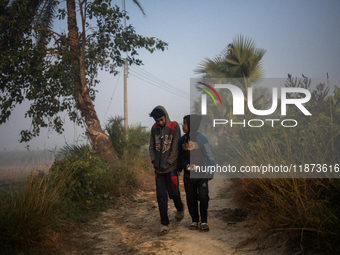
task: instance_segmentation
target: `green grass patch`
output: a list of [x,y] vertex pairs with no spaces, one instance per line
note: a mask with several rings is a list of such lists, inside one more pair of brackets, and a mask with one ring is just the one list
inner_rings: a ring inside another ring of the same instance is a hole
[[55,243],[63,233],[79,223],[98,214],[97,213],[114,204],[115,197],[132,193],[134,189],[144,186],[143,180],[144,176],[150,173],[148,158],[137,150],[125,151],[119,163],[113,165],[106,162],[96,155],[95,151],[86,149],[65,156],[53,164],[49,170],[49,174],[45,177],[32,175],[21,185],[5,185],[0,194],[1,207],[0,212],[0,253],[9,254],[17,252],[22,252],[34,246],[47,246]]

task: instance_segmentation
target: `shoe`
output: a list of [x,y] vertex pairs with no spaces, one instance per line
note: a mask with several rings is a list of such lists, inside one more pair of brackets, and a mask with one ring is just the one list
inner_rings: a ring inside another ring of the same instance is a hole
[[177,211],[175,217],[176,221],[181,221],[184,217],[184,213],[185,209],[184,211],[184,205],[182,211]]
[[198,228],[198,222],[192,222],[189,227],[190,230],[197,230]]
[[162,225],[160,232],[160,236],[164,235],[169,233],[170,229],[168,225]]
[[201,223],[200,226],[199,230],[201,231],[199,232],[208,232],[209,231],[209,227],[207,223]]

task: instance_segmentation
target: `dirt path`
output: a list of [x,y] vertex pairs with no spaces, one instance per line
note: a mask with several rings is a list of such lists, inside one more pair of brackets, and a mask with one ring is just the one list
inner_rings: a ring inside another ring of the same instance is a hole
[[[236,206],[227,191],[221,196],[221,188],[225,191],[230,184],[230,180],[216,178],[209,182],[210,199],[208,213],[208,223],[211,231],[205,233],[188,229],[191,219],[186,207],[184,219],[180,222],[173,220],[176,210],[171,199],[169,203],[170,233],[164,236],[159,236],[160,224],[160,218],[156,198],[154,183],[147,189],[136,194],[133,199],[120,198],[116,207],[102,213],[99,217],[85,224],[69,238],[66,243],[61,244],[58,249],[58,254],[197,254],[238,254],[243,255],[266,254],[275,255],[283,253],[283,247],[279,248],[277,244],[257,244],[237,249],[237,243],[250,239],[250,229],[245,221],[236,221],[226,220],[226,216],[233,212]],[[182,175],[180,181],[180,191],[184,203],[186,203]]]

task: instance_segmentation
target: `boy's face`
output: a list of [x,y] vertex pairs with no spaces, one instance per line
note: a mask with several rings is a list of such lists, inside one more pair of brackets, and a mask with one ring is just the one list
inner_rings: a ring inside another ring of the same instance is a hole
[[157,125],[161,127],[164,127],[166,122],[165,116],[163,116],[157,119],[155,119]]
[[183,132],[187,134],[188,133],[189,133],[188,125],[187,124],[187,120],[185,119],[183,119],[183,125],[182,126]]

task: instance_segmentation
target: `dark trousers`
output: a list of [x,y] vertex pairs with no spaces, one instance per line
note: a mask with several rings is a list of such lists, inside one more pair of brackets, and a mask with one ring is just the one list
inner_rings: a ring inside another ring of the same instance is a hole
[[207,223],[207,214],[209,197],[208,194],[208,179],[190,178],[190,172],[188,171],[184,171],[184,183],[186,195],[187,204],[189,212],[192,218],[192,222],[199,222],[198,203],[199,200],[200,202],[200,210],[201,222],[203,223]]
[[175,170],[174,171],[164,174],[159,174],[159,173],[155,175],[156,184],[157,198],[161,219],[161,224],[164,225],[168,225],[169,223],[168,212],[167,214],[168,208],[168,198],[173,199],[174,203],[175,206],[178,211],[182,211],[183,210],[183,206],[180,195],[178,177]]

